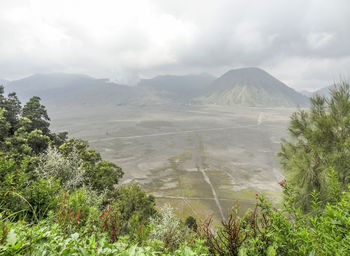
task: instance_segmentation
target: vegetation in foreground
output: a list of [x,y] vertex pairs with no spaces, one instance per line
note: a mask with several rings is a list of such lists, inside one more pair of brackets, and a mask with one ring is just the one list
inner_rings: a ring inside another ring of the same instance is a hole
[[281,208],[275,209],[263,195],[257,195],[256,208],[247,212],[243,217],[239,217],[235,208],[229,218],[218,227],[214,227],[210,218],[198,221],[190,216],[183,222],[176,217],[170,207],[156,209],[154,196],[148,195],[136,184],[116,186],[123,174],[122,169],[115,164],[102,159],[99,153],[90,147],[87,142],[76,138],[68,138],[66,133],[53,134],[49,128],[49,118],[45,108],[38,97],[33,97],[22,107],[14,92],[4,97],[3,87],[0,91],[0,255],[242,255],[350,255],[350,194],[349,190],[350,148],[350,98],[349,85],[344,83],[333,89],[331,99],[316,96],[311,99],[310,111],[300,110],[292,115],[289,130],[292,139],[283,141],[279,157],[288,178],[279,182],[283,188],[284,198]]

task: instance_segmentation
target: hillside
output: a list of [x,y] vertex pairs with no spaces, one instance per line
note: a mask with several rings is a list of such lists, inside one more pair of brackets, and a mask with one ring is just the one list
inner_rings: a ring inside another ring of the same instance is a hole
[[328,98],[330,97],[330,89],[334,88],[334,85],[330,85],[332,86],[328,86],[320,89],[316,91],[313,95],[318,94],[322,96],[324,96]]
[[186,101],[203,93],[208,87],[216,78],[208,74],[200,74],[198,75],[187,75],[181,76],[169,75],[165,75],[157,76],[151,79],[143,79],[138,83],[138,87],[149,91],[159,96],[178,101]]
[[304,106],[308,102],[307,97],[297,92],[272,76],[266,72],[258,68],[241,68],[243,69],[230,70],[214,81],[205,93],[196,99],[197,102],[207,104],[230,105],[260,106],[269,107],[279,107],[283,106],[287,107]]
[[310,91],[304,90],[300,90],[302,91],[298,91],[298,92],[307,97],[310,97],[315,93]]
[[327,86],[317,90],[318,91],[313,92],[311,96],[313,96],[317,94],[323,96],[327,97],[325,98],[330,98],[331,96],[331,91],[329,90],[335,89],[335,85],[333,84],[334,85]]
[[41,97],[44,103],[49,106],[54,105],[92,105],[110,103],[117,104],[125,104],[131,101],[135,94],[133,88],[109,82],[107,79],[97,79],[86,75],[76,74],[52,73],[50,74],[36,74],[22,79],[9,82],[6,87],[6,91],[16,91],[21,101],[26,101],[33,95]]

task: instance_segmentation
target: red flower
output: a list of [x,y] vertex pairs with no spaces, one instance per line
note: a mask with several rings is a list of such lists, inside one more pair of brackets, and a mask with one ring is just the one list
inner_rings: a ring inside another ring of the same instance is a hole
[[258,195],[260,194],[256,193],[255,195],[257,200],[258,199]]
[[285,184],[285,180],[284,179],[280,181],[277,183],[283,187]]

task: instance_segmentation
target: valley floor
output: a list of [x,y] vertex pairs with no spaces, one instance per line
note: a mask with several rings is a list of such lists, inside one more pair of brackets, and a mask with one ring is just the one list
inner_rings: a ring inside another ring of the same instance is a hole
[[48,107],[49,113],[52,118],[52,129],[58,131],[68,131],[71,136],[84,138],[108,160],[115,162],[122,167],[125,173],[123,182],[136,181],[156,197],[159,205],[170,203],[179,215],[184,218],[189,215],[196,217],[206,217],[213,214],[216,221],[228,215],[231,208],[238,203],[242,213],[255,204],[255,193],[263,192],[277,202],[280,196],[280,188],[277,182],[283,178],[277,163],[276,153],[279,149],[280,138],[286,136],[286,129],[290,114],[296,109],[275,109],[226,106],[156,105],[158,106],[122,106],[86,109],[70,107],[69,109]]

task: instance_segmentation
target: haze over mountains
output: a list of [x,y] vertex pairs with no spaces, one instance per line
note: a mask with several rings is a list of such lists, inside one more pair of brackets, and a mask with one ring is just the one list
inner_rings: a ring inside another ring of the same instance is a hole
[[117,105],[171,104],[175,103],[184,104],[200,104],[233,105],[268,107],[286,107],[305,106],[308,101],[307,97],[289,87],[266,72],[258,68],[243,68],[229,71],[217,78],[207,74],[177,76],[169,75],[157,76],[151,79],[142,79],[137,86],[126,86],[110,82],[105,79],[97,79],[86,75],[54,73],[50,74],[37,74],[18,80],[8,82],[3,80],[7,91],[16,91],[21,101],[26,101],[33,95],[41,97],[47,106],[54,105]]
[[15,91],[22,101],[26,101],[34,95],[41,97],[44,103],[51,105],[57,105],[66,104],[70,105],[81,104],[97,104],[113,102],[120,102],[118,103],[128,102],[130,93],[132,88],[108,82],[106,79],[97,79],[86,75],[76,74],[52,73],[50,74],[36,74],[22,79],[9,82],[5,89],[8,91]]
[[317,94],[322,96],[326,96],[324,97],[329,98],[331,93],[331,89],[334,89],[334,84],[329,86],[328,86],[317,90],[312,92],[308,91],[301,91],[300,93],[308,97],[311,97]]
[[187,101],[195,97],[200,96],[203,91],[207,89],[212,82],[217,78],[213,76],[205,73],[198,75],[189,75],[181,76],[167,75],[157,76],[151,79],[142,79],[137,85],[143,89],[151,90],[157,94],[174,100],[183,101]]

